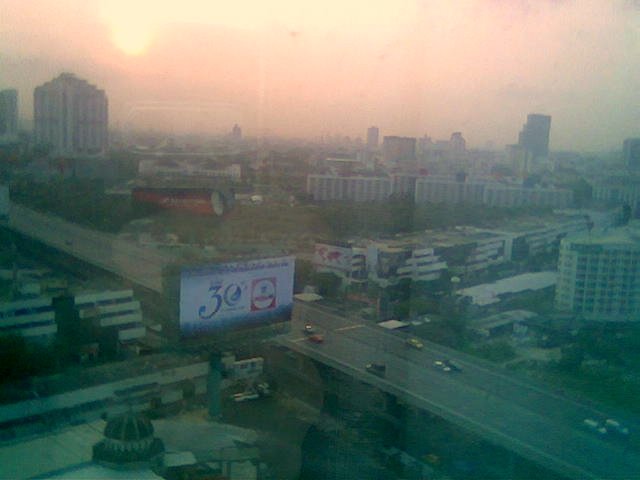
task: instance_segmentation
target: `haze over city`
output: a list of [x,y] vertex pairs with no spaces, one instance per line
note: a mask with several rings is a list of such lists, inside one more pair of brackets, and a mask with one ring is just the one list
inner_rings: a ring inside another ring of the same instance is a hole
[[537,112],[553,116],[551,149],[601,150],[618,149],[622,139],[637,134],[639,118],[637,86],[640,82],[640,10],[637,1],[468,1],[388,2],[371,6],[370,2],[323,2],[309,5],[279,0],[265,5],[259,2],[218,2],[189,0],[180,2],[58,1],[26,2],[3,0],[0,86],[19,88],[21,122],[31,125],[34,87],[66,70],[93,80],[108,93],[112,126],[219,133],[235,122],[241,124],[248,135],[268,134],[317,138],[322,134],[363,136],[365,126],[376,123],[384,134],[448,138],[451,131],[462,131],[471,146],[514,144],[526,113]]

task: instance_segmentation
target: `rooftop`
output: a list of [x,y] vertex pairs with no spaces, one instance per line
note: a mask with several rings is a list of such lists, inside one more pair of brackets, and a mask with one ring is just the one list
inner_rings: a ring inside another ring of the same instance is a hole
[[[42,396],[48,396],[102,384],[114,382],[142,375],[155,373],[159,371],[186,366],[206,360],[196,355],[180,355],[167,353],[140,357],[131,360],[111,363],[90,368],[76,368],[65,373],[46,377],[37,378],[33,380],[33,388],[29,391],[25,391],[25,399],[33,397],[33,390]],[[11,402],[20,400],[12,397]]]
[[521,274],[496,281],[492,283],[483,284],[459,290],[458,295],[471,297],[473,304],[482,306],[500,302],[500,296],[505,294],[518,293],[529,290],[538,290],[554,286],[557,278],[557,273],[552,271]]
[[567,241],[574,245],[582,245],[621,246],[632,247],[640,251],[640,221],[636,220],[625,226],[616,228],[606,228],[570,237]]

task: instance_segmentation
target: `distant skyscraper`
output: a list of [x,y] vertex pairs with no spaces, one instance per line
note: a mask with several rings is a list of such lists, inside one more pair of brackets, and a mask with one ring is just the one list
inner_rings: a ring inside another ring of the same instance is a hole
[[464,152],[466,149],[466,142],[461,132],[455,132],[451,135],[449,143],[451,151],[456,152]]
[[528,114],[527,121],[519,135],[519,143],[531,156],[534,159],[548,156],[549,144],[549,137],[551,120],[551,116],[536,114]]
[[104,153],[108,143],[108,102],[105,92],[70,73],[64,73],[56,78],[36,88],[34,92],[34,103],[35,143],[41,145],[47,145],[51,148],[50,153],[54,155],[75,155]]
[[416,138],[410,137],[386,136],[383,139],[382,152],[383,150],[383,162],[386,164],[390,164],[408,162],[414,161],[416,154]]
[[233,128],[232,129],[231,136],[233,139],[240,140],[242,137],[242,131],[241,127],[237,124],[234,124]]
[[374,149],[378,147],[379,137],[379,131],[378,127],[372,126],[367,129],[367,140],[366,147]]
[[17,129],[18,111],[17,104],[18,94],[16,89],[8,89],[0,91],[0,140],[14,140],[17,136]]
[[640,138],[630,138],[623,141],[623,153],[625,165],[631,170],[640,170]]

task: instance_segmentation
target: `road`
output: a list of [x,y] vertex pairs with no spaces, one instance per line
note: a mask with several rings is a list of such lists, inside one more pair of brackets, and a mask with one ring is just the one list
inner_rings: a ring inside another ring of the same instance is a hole
[[[291,332],[278,341],[303,354],[376,386],[419,408],[431,411],[456,424],[480,434],[488,440],[565,476],[577,479],[640,478],[640,456],[635,439],[623,440],[607,435],[602,437],[584,428],[581,422],[586,418],[607,419],[604,412],[524,380],[508,375],[498,367],[429,343],[421,350],[408,347],[402,337],[356,319],[349,319],[312,305],[296,302]],[[326,336],[323,344],[310,343],[302,332],[304,324],[310,321]],[[444,372],[434,367],[433,361],[452,358],[463,367],[462,372]],[[381,378],[366,372],[363,367],[372,361],[386,364],[386,376]]]
[[163,268],[175,261],[175,257],[169,253],[159,251],[151,247],[140,247],[134,243],[122,240],[113,235],[78,226],[55,216],[43,214],[13,203],[11,206],[8,224],[9,228],[82,260],[118,275],[156,292],[162,292],[163,284]]

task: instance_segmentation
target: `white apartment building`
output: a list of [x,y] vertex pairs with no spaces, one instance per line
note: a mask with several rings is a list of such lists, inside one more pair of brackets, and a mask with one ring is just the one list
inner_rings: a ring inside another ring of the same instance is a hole
[[592,185],[592,197],[593,199],[612,204],[627,204],[636,210],[640,204],[640,179],[636,177],[629,177],[614,179],[609,179],[597,182]]
[[424,177],[417,180],[415,188],[415,203],[439,203],[456,204],[467,203],[478,204],[482,203],[484,188],[484,182],[470,182],[458,181],[452,178],[448,179]]
[[34,139],[36,144],[50,147],[50,154],[67,156],[100,154],[106,151],[108,143],[108,101],[104,91],[70,73],[64,73],[56,78],[34,89]]
[[557,285],[555,302],[558,310],[572,313],[587,320],[600,321],[640,321],[640,227],[637,223],[623,227],[582,234],[562,240],[558,265],[559,276]]
[[55,313],[52,303],[52,299],[47,297],[40,297],[38,298],[13,301],[0,304],[0,335],[19,335],[27,339],[47,343],[53,340],[57,332],[57,325],[55,321]]
[[385,176],[341,176],[313,174],[307,176],[307,193],[312,196],[315,201],[322,201],[343,200],[360,202],[371,201],[383,201],[387,199],[392,192],[392,187],[391,180]]
[[74,296],[74,303],[81,319],[89,319],[96,326],[102,329],[113,329],[117,331],[119,341],[124,343],[146,337],[146,328],[143,324],[140,302],[134,299],[132,290],[123,290],[121,291],[107,291],[95,293],[85,293]]
[[499,207],[545,206],[558,208],[562,208],[570,206],[573,200],[573,192],[569,190],[550,188],[530,188],[518,186],[513,186],[497,184],[487,184],[484,188],[482,203],[488,206]]
[[439,178],[426,177],[417,179],[415,189],[415,203],[480,204],[496,207],[546,206],[560,208],[568,207],[573,202],[573,193],[569,190],[550,188],[530,188],[517,185],[508,185],[480,180],[465,181],[452,178],[447,179]]

